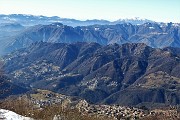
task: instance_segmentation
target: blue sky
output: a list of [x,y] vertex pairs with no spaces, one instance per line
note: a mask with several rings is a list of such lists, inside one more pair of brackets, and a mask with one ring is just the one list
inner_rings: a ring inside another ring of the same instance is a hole
[[53,16],[57,16],[65,18],[73,18],[82,20],[91,19],[102,19],[111,20],[111,21],[123,18],[131,18],[136,17],[145,18],[159,22],[180,22],[180,0],[0,0],[0,14],[27,14],[40,15]]

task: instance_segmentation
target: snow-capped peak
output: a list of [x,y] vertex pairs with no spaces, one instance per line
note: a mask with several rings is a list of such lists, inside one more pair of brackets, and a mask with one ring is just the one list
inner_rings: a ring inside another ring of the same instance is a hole
[[131,20],[138,21],[150,21],[150,20],[143,18],[138,17],[135,17],[131,18],[122,18],[116,21],[127,21]]

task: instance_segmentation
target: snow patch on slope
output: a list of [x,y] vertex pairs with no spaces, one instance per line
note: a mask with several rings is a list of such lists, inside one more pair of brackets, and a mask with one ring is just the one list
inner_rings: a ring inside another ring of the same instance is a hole
[[17,114],[14,112],[8,110],[0,109],[0,120],[2,119],[3,120],[34,120],[34,119],[27,117],[22,116],[18,114]]

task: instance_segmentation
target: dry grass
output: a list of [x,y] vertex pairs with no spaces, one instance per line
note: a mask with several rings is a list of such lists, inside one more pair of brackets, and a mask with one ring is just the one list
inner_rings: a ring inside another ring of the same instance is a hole
[[13,111],[21,115],[26,116],[39,120],[53,120],[54,116],[57,115],[61,116],[61,120],[111,120],[111,118],[99,117],[95,116],[83,115],[76,109],[72,109],[68,108],[65,109],[60,106],[62,105],[56,105],[46,106],[45,108],[41,109],[35,109],[33,104],[32,104],[26,99],[20,99],[12,98],[0,102],[0,107],[1,109],[5,109]]
[[154,113],[147,116],[141,119],[142,120],[180,120],[180,114],[177,110],[173,109],[175,110],[154,110],[153,109]]
[[180,120],[180,118],[179,118],[176,116],[168,116],[160,115],[157,115],[153,116],[148,116],[141,119],[142,120]]

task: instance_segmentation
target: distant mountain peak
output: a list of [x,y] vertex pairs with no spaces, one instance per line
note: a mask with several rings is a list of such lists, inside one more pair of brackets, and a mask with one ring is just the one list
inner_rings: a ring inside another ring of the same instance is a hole
[[102,25],[111,25],[118,24],[126,22],[130,23],[134,25],[138,24],[142,24],[146,22],[155,22],[147,19],[142,19],[138,17],[122,19],[117,20],[112,22],[107,20],[101,19],[93,19],[89,20],[89,19],[82,21],[84,20],[79,20],[67,18],[62,18],[58,16],[53,16],[49,17],[41,15],[37,15],[23,14],[12,14],[6,15],[0,14],[0,24],[1,22],[6,23],[13,23],[15,22],[20,23],[25,26],[30,26],[39,24],[43,24],[46,25],[55,22],[60,22],[66,25],[73,26],[83,26],[99,24]]
[[114,21],[114,23],[132,23],[134,25],[138,25],[143,24],[149,22],[150,23],[154,23],[155,21],[150,20],[143,18],[137,17],[133,17],[135,18],[122,18],[118,20]]
[[121,21],[122,20],[148,20],[148,19],[137,17],[134,17],[130,18],[122,18],[118,19]]

